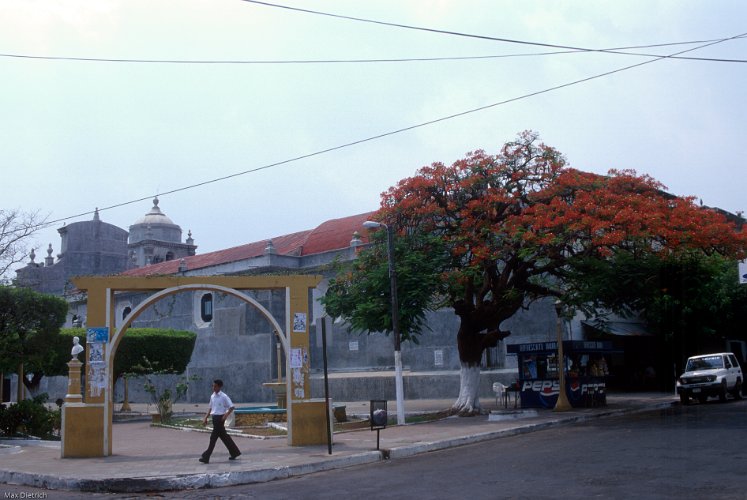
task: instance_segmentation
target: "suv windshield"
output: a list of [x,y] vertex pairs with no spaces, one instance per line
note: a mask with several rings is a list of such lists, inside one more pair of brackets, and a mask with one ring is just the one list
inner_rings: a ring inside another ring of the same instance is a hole
[[692,358],[688,360],[685,371],[694,371],[701,370],[718,369],[724,367],[723,362],[723,358],[720,356],[705,356],[707,357]]

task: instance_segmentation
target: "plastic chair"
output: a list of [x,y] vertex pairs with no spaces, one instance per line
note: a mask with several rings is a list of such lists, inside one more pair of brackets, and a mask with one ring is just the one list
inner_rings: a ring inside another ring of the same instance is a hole
[[499,382],[494,382],[492,388],[496,396],[496,406],[499,406],[499,398],[502,399],[504,407],[508,407],[508,396],[507,389],[505,385]]

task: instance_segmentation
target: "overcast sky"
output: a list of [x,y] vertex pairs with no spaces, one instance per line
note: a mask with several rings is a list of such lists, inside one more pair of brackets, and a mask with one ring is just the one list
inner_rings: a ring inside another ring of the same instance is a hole
[[[377,209],[382,191],[434,160],[450,163],[476,148],[494,152],[519,132],[530,128],[566,155],[571,167],[599,173],[626,167],[655,177],[677,195],[695,195],[706,204],[735,212],[746,208],[743,185],[747,74],[746,63],[668,59],[594,52],[535,55],[560,49],[401,28],[298,12],[234,0],[128,0],[124,1],[0,0],[0,115],[1,207],[41,212],[53,221],[146,197],[143,201],[100,212],[102,220],[126,228],[150,209],[152,196],[160,193],[161,209],[195,239],[199,254],[315,227],[326,220]],[[699,43],[635,49],[638,53],[667,55],[747,32],[747,3],[741,1],[424,1],[286,1],[282,4],[348,16],[495,38],[595,49],[687,42]],[[193,61],[287,61],[433,58],[524,55],[458,60],[361,63],[207,64],[82,61],[63,58]],[[272,167],[277,163],[599,75],[647,61],[654,62],[368,142]],[[747,60],[747,39],[741,37],[682,54],[689,57]],[[38,263],[50,242],[58,253],[60,222],[38,233]],[[261,170],[170,194],[175,189],[255,169]],[[90,213],[65,222],[91,219]]]

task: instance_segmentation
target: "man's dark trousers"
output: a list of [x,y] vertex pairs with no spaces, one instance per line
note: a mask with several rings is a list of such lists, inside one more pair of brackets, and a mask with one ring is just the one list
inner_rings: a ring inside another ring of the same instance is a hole
[[208,461],[213,451],[216,443],[219,437],[233,458],[241,453],[237,446],[227,432],[224,425],[223,419],[223,415],[212,415],[213,430],[211,434],[208,448],[202,455],[203,460],[204,459]]

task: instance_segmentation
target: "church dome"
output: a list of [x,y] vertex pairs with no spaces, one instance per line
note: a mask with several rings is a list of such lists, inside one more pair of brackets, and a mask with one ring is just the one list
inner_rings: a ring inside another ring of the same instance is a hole
[[158,206],[159,202],[158,198],[156,196],[153,200],[153,206],[149,212],[135,222],[132,226],[138,225],[159,224],[166,225],[177,226],[169,217],[162,212]]
[[153,199],[153,206],[150,211],[130,226],[129,237],[129,243],[132,244],[142,241],[149,240],[174,243],[180,243],[182,230],[180,226],[176,224],[167,216],[162,212],[158,205],[159,201],[157,197]]

